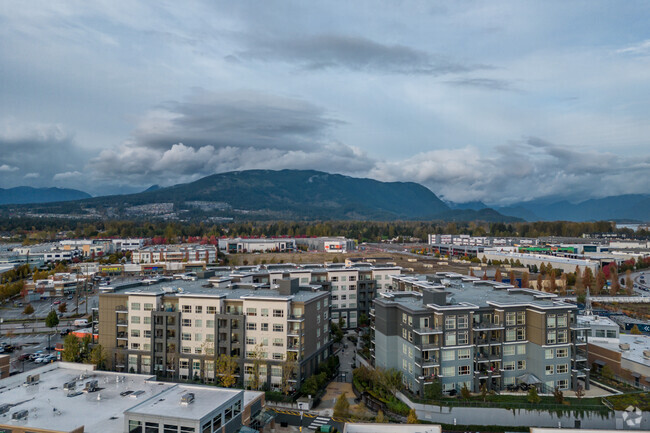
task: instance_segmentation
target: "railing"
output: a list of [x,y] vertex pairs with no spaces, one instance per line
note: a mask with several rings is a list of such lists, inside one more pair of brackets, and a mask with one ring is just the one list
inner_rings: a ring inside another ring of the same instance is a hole
[[475,340],[475,344],[478,345],[486,345],[501,344],[501,341],[496,339],[490,339],[492,338],[487,339],[483,338],[476,338]]
[[116,324],[119,326],[128,326],[128,322],[125,320],[117,320]]
[[119,305],[115,307],[115,311],[119,313],[128,313],[128,308],[126,306],[122,305]]
[[473,330],[488,329],[503,329],[505,325],[501,324],[497,324],[487,321],[481,321],[479,322],[473,322]]
[[442,327],[423,327],[415,329],[414,330],[415,333],[421,335],[434,334],[438,334],[442,333]]
[[304,315],[289,315],[287,318],[288,321],[303,321],[305,320]]

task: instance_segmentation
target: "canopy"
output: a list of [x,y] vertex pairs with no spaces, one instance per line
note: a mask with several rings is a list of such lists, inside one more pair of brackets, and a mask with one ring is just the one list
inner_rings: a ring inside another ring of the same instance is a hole
[[541,383],[541,380],[535,376],[536,375],[530,373],[526,373],[521,376],[517,377],[517,381],[525,383],[529,385],[537,384]]

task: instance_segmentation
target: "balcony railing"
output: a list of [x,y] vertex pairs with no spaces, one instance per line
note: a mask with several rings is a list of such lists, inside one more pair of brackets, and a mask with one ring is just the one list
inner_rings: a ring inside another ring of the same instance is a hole
[[122,305],[119,305],[115,307],[115,311],[118,313],[123,313],[128,314],[128,309],[126,306]]
[[293,322],[297,321],[301,322],[305,320],[304,315],[289,315],[287,318],[287,320]]
[[128,326],[128,322],[125,320],[117,320],[116,323],[117,326]]
[[440,334],[443,332],[441,327],[423,327],[415,329],[414,328],[414,332],[419,335],[423,335]]
[[481,321],[479,322],[473,322],[473,330],[476,331],[481,330],[500,329],[504,329],[504,325],[502,324],[497,324],[487,321]]

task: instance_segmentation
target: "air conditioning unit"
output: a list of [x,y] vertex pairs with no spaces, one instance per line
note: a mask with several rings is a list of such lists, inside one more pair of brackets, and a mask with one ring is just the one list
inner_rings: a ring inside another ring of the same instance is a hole
[[650,359],[650,350],[644,350],[643,352],[644,358],[649,359]]
[[195,397],[194,393],[187,393],[181,396],[181,404],[184,405],[188,405],[194,402],[195,398]]
[[27,419],[28,415],[28,410],[23,410],[15,412],[12,415],[12,419],[17,420]]
[[626,351],[630,349],[630,345],[627,343],[620,343],[619,346],[620,349]]

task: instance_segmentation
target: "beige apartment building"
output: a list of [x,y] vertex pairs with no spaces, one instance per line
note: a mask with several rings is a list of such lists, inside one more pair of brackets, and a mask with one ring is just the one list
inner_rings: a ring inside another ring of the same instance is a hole
[[331,355],[330,326],[330,293],[317,285],[301,286],[297,279],[277,281],[277,289],[268,289],[269,285],[251,284],[233,284],[227,288],[204,287],[205,281],[175,281],[126,289],[100,295],[99,307],[95,318],[100,343],[109,353],[108,366],[111,370],[134,373],[155,374],[160,378],[179,380],[198,380],[209,383],[216,381],[216,361],[221,354],[236,358],[239,368],[237,374],[238,383],[248,387],[258,375],[261,384],[268,384],[269,389],[282,389],[282,384],[288,381],[296,390],[304,380],[316,371],[318,365]]

